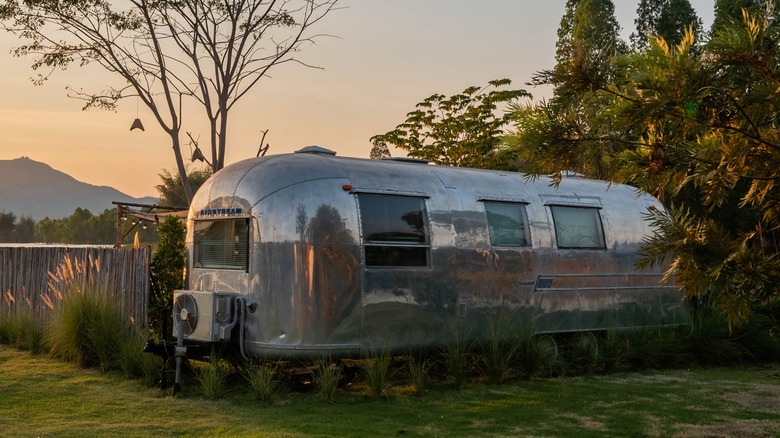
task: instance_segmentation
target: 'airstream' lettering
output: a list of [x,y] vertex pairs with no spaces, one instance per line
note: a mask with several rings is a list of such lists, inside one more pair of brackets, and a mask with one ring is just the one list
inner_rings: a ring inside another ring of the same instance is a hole
[[242,214],[242,208],[229,208],[227,209],[204,209],[200,210],[199,214],[200,216],[233,215],[238,215]]

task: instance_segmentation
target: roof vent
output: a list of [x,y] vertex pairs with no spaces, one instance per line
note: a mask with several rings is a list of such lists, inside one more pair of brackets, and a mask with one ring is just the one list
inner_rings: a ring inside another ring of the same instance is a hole
[[390,157],[388,158],[382,158],[382,160],[388,161],[392,161],[417,164],[422,164],[426,165],[430,163],[432,161],[425,159],[406,157]]
[[306,153],[320,155],[324,155],[335,156],[337,152],[315,145],[307,146],[295,151],[295,153]]

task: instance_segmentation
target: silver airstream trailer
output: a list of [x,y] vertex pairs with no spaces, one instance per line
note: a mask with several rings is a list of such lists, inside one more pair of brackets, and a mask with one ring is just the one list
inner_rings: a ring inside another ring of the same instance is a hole
[[547,179],[529,180],[520,173],[435,166],[416,159],[371,160],[339,157],[328,149],[311,146],[289,154],[250,159],[228,166],[210,178],[194,196],[187,223],[188,289],[175,292],[173,317],[179,340],[178,355],[186,354],[186,344],[226,344],[236,346],[245,358],[339,356],[375,349],[404,350],[440,346],[457,326],[478,336],[493,318],[514,318],[530,325],[538,332],[566,332],[684,323],[688,315],[678,287],[660,284],[661,270],[639,270],[635,267],[642,238],[652,232],[642,214],[662,206],[655,198],[627,186],[570,176],[554,188]]

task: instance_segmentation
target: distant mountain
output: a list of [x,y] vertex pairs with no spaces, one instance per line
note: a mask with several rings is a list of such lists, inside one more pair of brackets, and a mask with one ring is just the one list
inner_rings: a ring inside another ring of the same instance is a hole
[[93,185],[78,181],[72,177],[43,163],[23,157],[11,160],[0,160],[0,211],[14,213],[16,217],[29,216],[37,221],[45,217],[58,219],[69,216],[79,207],[87,209],[94,214],[100,214],[106,209],[114,208],[113,201],[147,204],[154,204],[158,200],[152,197],[134,198],[110,187]]

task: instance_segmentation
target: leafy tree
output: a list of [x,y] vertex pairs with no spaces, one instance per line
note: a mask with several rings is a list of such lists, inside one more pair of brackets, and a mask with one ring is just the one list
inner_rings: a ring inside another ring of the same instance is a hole
[[9,242],[13,241],[13,237],[16,224],[16,215],[11,212],[0,211],[0,242]]
[[95,107],[113,109],[122,98],[135,97],[150,110],[159,125],[170,137],[179,176],[188,200],[192,197],[180,148],[180,138],[184,115],[184,99],[194,99],[202,107],[209,122],[212,170],[217,171],[224,166],[230,111],[273,66],[285,63],[306,64],[297,57],[305,44],[312,44],[314,36],[309,30],[333,9],[338,0],[313,0],[251,1],[235,0],[220,2],[198,0],[168,1],[131,0],[127,2],[111,2],[107,0],[27,1],[3,0],[0,4],[0,24],[25,42],[13,51],[18,56],[34,56],[32,69],[44,71],[35,81],[40,85],[57,68],[65,69],[72,65],[96,64],[120,78],[121,87],[108,86],[104,91],[77,91],[70,88],[70,96],[85,100],[85,108]]
[[384,141],[378,140],[373,142],[373,146],[370,153],[370,159],[375,159],[390,158],[391,156],[386,142]]
[[630,37],[633,48],[639,51],[647,50],[649,37],[662,37],[669,45],[676,45],[680,43],[686,29],[692,25],[694,36],[694,41],[699,41],[703,27],[701,19],[696,15],[695,11],[688,0],[641,0],[637,9],[637,16],[635,20],[636,30]]
[[[604,177],[635,185],[661,198],[668,210],[652,215],[657,231],[644,249],[645,263],[657,263],[671,254],[672,260],[668,274],[675,276],[691,297],[707,297],[726,315],[730,327],[745,322],[754,308],[780,298],[780,261],[777,231],[780,227],[780,133],[777,129],[780,111],[780,52],[775,43],[780,37],[780,25],[770,7],[745,16],[740,22],[726,22],[716,29],[706,44],[696,49],[693,31],[689,28],[678,46],[670,46],[662,39],[651,39],[649,49],[620,57],[621,73],[603,90],[615,99],[602,101],[600,111],[615,120],[614,129],[601,139],[615,145],[612,158],[615,164]],[[544,170],[563,168],[572,162],[590,162],[580,155],[592,138],[580,137],[543,105],[519,114],[516,144]],[[555,134],[554,140],[545,142],[539,139],[542,133]],[[598,172],[586,164],[583,168],[590,176]]]
[[[45,217],[36,223],[30,218],[22,218],[17,227],[17,235],[29,235],[30,228],[34,237],[26,241],[36,241],[45,243],[94,244],[109,245],[115,243],[117,230],[117,213],[116,208],[104,210],[100,215],[94,215],[87,209],[77,208],[72,215],[61,219],[52,219]],[[142,226],[139,230],[143,242],[154,242],[158,239],[155,230],[148,226],[145,230]],[[129,221],[121,223],[120,233],[126,232],[134,225]]]
[[498,88],[511,84],[509,79],[491,80],[486,87],[469,86],[461,93],[449,97],[439,94],[434,94],[416,105],[417,109],[407,114],[406,121],[387,133],[372,137],[370,141],[375,145],[391,145],[407,151],[410,157],[426,159],[441,165],[483,168],[512,168],[513,157],[506,149],[501,147],[501,137],[509,120],[509,114],[495,115],[499,105],[515,102],[519,98],[531,96],[524,90],[503,90]]
[[14,230],[14,240],[17,242],[24,243],[35,242],[35,237],[34,229],[36,223],[31,217],[27,216],[22,216],[17,223]]
[[[150,302],[148,312],[151,326],[154,337],[163,338],[168,334],[163,332],[163,320],[170,317],[170,312],[173,306],[173,291],[184,287],[185,252],[185,231],[183,223],[174,216],[168,216],[158,225],[159,239],[159,244],[153,256],[151,270],[156,286],[155,294]],[[172,328],[172,323],[169,318],[167,327]]]
[[780,11],[778,9],[780,1],[776,0],[715,0],[714,11],[714,18],[711,29],[711,33],[715,33],[724,26],[742,22],[743,17],[742,13],[743,9],[752,16],[771,14],[773,19],[778,19],[777,15]]
[[[173,207],[185,207],[189,205],[186,195],[182,186],[173,172],[164,169],[159,176],[163,182],[155,187],[160,195],[159,205]],[[187,174],[188,182],[195,193],[212,174],[211,169],[188,170]]]
[[[558,33],[555,68],[535,73],[530,85],[554,85],[554,97],[537,105],[512,106],[513,117],[518,128],[518,135],[506,140],[511,150],[516,151],[523,170],[534,173],[550,173],[571,170],[603,178],[617,165],[612,158],[617,145],[611,139],[619,128],[614,118],[603,110],[615,101],[611,86],[622,74],[617,58],[628,50],[618,35],[620,28],[614,15],[614,4],[609,0],[568,0]],[[552,168],[538,157],[545,154],[565,158],[565,165],[559,168]]]

